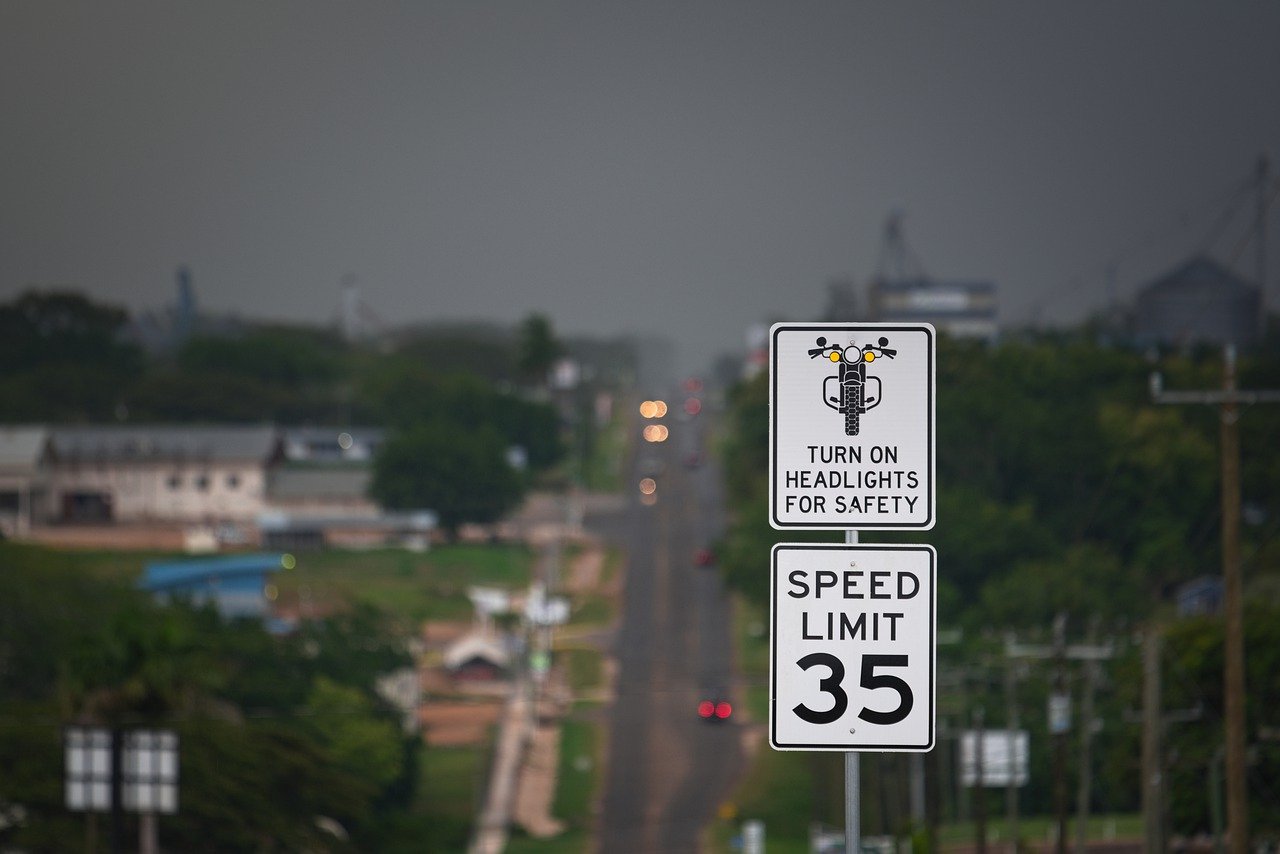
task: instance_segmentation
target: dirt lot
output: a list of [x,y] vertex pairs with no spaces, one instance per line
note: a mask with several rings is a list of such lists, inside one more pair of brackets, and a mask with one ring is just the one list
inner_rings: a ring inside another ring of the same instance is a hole
[[498,722],[502,708],[502,702],[478,700],[451,701],[430,701],[419,707],[418,716],[427,744],[433,746],[471,746],[481,744],[488,738],[490,729]]

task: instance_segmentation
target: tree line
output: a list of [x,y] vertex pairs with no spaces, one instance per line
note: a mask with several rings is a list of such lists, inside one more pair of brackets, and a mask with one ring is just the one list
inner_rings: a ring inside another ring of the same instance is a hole
[[[399,717],[373,690],[372,676],[412,664],[402,640],[403,631],[371,608],[356,607],[324,620],[305,623],[293,635],[271,636],[256,619],[224,620],[211,605],[198,609],[181,602],[161,606],[140,590],[89,575],[65,555],[42,548],[0,542],[0,696],[5,697],[0,722],[0,806],[0,838],[6,847],[32,851],[66,851],[71,841],[85,839],[87,818],[64,807],[62,726],[74,723],[104,727],[168,729],[180,736],[180,821],[162,821],[161,840],[166,849],[199,852],[384,850],[398,837],[388,827],[415,823],[409,807],[421,752],[414,738],[402,733]],[[430,841],[435,832],[420,819],[413,833]],[[97,820],[100,843],[111,830],[106,816]],[[325,829],[318,816],[337,823],[347,838]],[[130,820],[127,839],[138,834]]]
[[389,436],[376,462],[371,491],[389,509],[432,509],[448,532],[465,522],[491,522],[519,503],[532,480],[565,458],[571,410],[555,406],[547,387],[549,371],[568,349],[545,316],[533,314],[512,329],[493,324],[462,324],[404,332],[378,341],[347,342],[331,329],[287,324],[245,324],[213,334],[196,332],[166,352],[150,353],[129,338],[127,312],[71,291],[28,292],[0,306],[0,423],[273,423],[281,425],[368,425],[386,428]]
[[[938,648],[941,713],[954,726],[967,727],[969,710],[985,707],[988,726],[1003,726],[1004,640],[1011,635],[1025,642],[1048,643],[1054,618],[1065,617],[1071,642],[1111,641],[1118,650],[1098,691],[1092,808],[1135,811],[1140,804],[1141,636],[1158,627],[1167,637],[1163,663],[1166,708],[1196,710],[1190,720],[1169,727],[1167,739],[1173,829],[1183,833],[1209,830],[1211,803],[1204,784],[1222,735],[1221,616],[1179,616],[1176,595],[1192,579],[1221,577],[1221,525],[1217,410],[1207,407],[1162,407],[1150,402],[1148,376],[1161,370],[1167,389],[1208,389],[1221,387],[1221,352],[1210,348],[1154,353],[1100,343],[1088,328],[1069,332],[1018,337],[994,345],[941,338],[937,353],[937,526],[921,533],[862,532],[863,542],[928,542],[939,552],[938,626],[959,631],[960,642]],[[1280,619],[1280,406],[1246,409],[1241,421],[1247,623],[1248,735],[1254,756],[1250,779],[1254,825],[1260,831],[1280,832],[1280,741],[1274,741],[1280,685],[1274,629]],[[759,570],[773,542],[809,539],[840,542],[841,534],[773,531],[767,523],[768,376],[760,375],[731,391],[724,450],[732,522],[721,547],[727,581],[767,611],[767,574]],[[1053,680],[1048,667],[1028,671],[1017,690],[1023,726],[1033,733],[1032,782],[1024,796],[1025,808],[1045,814],[1053,808],[1045,703]],[[1280,388],[1280,339],[1274,334],[1260,350],[1243,355],[1240,388]],[[1083,678],[1078,668],[1068,673],[1078,707]],[[991,793],[990,815],[1002,814],[1002,793]]]

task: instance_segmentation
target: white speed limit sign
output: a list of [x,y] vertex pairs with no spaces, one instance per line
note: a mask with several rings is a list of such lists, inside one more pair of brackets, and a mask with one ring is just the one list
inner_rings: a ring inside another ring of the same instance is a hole
[[929,545],[867,545],[777,544],[772,551],[770,712],[770,744],[778,750],[871,751],[925,752],[934,744],[935,664],[935,595],[936,553]]

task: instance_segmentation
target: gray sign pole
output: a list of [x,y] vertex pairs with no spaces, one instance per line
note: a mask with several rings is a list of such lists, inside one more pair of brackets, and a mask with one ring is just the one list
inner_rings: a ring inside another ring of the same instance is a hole
[[[847,854],[860,854],[860,754],[855,751],[846,751],[845,756],[845,775],[846,797],[845,822],[845,850]],[[857,544],[859,535],[857,530],[845,530],[845,544]]]

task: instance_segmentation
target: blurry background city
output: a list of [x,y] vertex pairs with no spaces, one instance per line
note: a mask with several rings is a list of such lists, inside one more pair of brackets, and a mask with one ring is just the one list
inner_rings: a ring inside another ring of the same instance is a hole
[[[778,532],[768,525],[769,325],[777,321],[931,323],[937,330],[937,527],[862,536],[862,542],[930,543],[938,552],[937,745],[929,754],[864,753],[860,770],[865,851],[1207,851],[1280,845],[1280,337],[1277,294],[1280,8],[1262,4],[938,8],[833,4],[216,4],[13,2],[0,13],[0,851],[673,852],[841,851],[845,769],[839,753],[781,753],[768,747],[769,552],[776,541],[844,541],[840,533]],[[1243,646],[1242,692],[1227,690],[1232,637]]]

